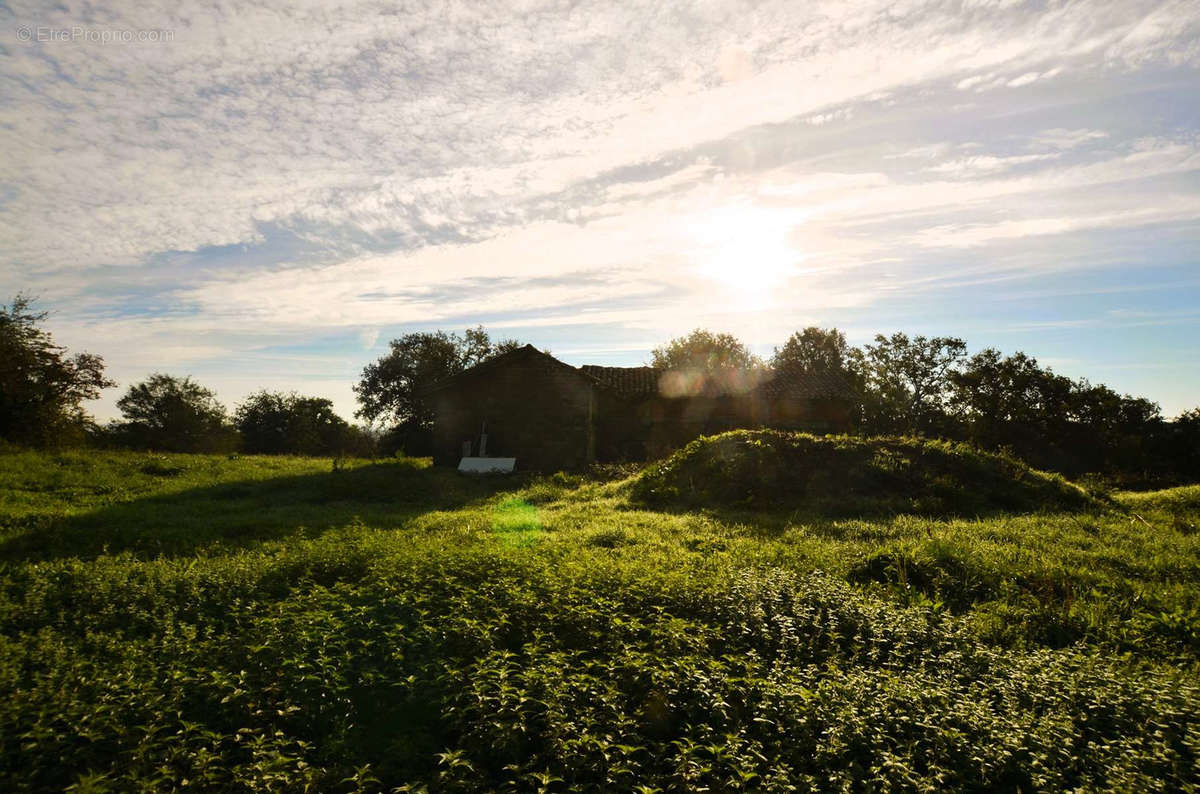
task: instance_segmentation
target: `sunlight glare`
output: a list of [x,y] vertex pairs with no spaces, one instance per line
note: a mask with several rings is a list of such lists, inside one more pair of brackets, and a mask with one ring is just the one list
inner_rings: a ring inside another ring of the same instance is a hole
[[696,249],[696,273],[725,287],[730,287],[742,292],[760,295],[768,293],[796,274],[798,264],[805,258],[789,241],[790,232],[803,217],[794,210],[765,209],[741,205],[721,208],[695,219],[690,230]]

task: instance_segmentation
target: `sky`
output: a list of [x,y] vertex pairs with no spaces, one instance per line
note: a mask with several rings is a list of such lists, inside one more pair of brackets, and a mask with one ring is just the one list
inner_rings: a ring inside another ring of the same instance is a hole
[[855,2],[355,2],[69,2],[0,4],[0,304],[19,292],[37,295],[56,342],[102,355],[120,385],[90,407],[99,419],[112,418],[122,390],[154,371],[193,376],[231,406],[261,387],[328,397],[349,418],[357,374],[404,332],[485,325],[494,335],[534,343],[570,364],[640,365],[655,346],[698,327],[734,333],[763,355],[808,324],[842,328],[854,345],[891,332],[962,337],[972,349],[1024,350],[1058,372],[1151,398],[1171,417],[1200,401],[1200,2]]

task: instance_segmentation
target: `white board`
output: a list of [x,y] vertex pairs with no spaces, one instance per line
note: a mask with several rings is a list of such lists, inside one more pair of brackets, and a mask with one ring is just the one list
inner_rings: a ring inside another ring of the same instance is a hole
[[516,458],[508,457],[463,457],[460,461],[458,468],[459,472],[475,474],[504,473],[511,473],[514,469]]

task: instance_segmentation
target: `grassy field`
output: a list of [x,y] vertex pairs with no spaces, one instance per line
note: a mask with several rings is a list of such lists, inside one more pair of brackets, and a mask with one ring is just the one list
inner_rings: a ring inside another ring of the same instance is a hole
[[[1150,493],[1085,494],[1069,484],[962,448],[890,443],[868,453],[848,441],[822,450],[871,476],[804,480],[812,500],[763,500],[752,484],[771,474],[753,437],[716,461],[704,446],[626,480],[570,475],[477,480],[413,460],[361,461],[90,452],[0,454],[0,791],[830,791],[1037,790],[1196,791],[1200,785],[1200,485]],[[1022,484],[1009,495],[996,489],[998,470]],[[905,511],[896,496],[923,489]],[[958,500],[977,480],[987,493]]]

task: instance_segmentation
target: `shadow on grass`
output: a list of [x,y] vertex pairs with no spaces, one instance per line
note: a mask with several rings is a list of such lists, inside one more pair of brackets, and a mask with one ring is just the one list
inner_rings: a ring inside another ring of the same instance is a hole
[[525,484],[524,478],[470,478],[449,469],[382,463],[341,471],[224,483],[117,503],[84,514],[63,518],[45,517],[31,524],[27,530],[0,543],[0,560],[32,560],[70,557],[91,558],[104,554],[127,552],[142,558],[189,555],[206,548],[233,549],[359,522],[383,528],[395,527],[424,512],[464,507]]

